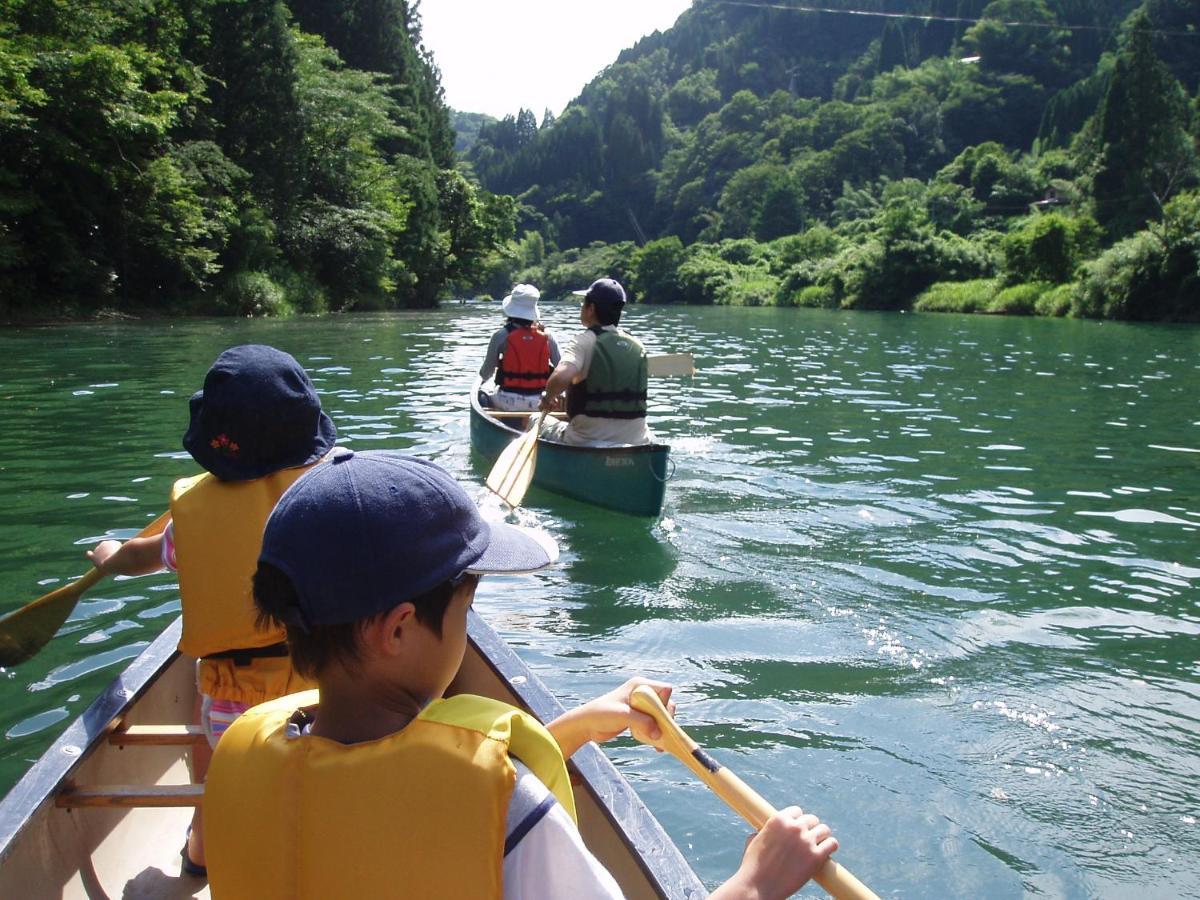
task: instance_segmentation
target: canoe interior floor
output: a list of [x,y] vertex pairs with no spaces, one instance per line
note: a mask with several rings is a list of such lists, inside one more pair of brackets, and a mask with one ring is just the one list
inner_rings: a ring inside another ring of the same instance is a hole
[[[209,890],[206,880],[181,874],[180,853],[192,815],[191,808],[144,808],[128,811],[117,826],[103,838],[91,856],[92,870],[78,872],[64,888],[61,897],[68,898],[139,900],[143,898],[209,898]],[[176,768],[166,773],[161,783],[182,783],[188,780],[187,764],[181,760]],[[97,814],[99,810],[79,809],[70,811],[69,815],[77,818]],[[60,809],[56,814],[68,814]]]

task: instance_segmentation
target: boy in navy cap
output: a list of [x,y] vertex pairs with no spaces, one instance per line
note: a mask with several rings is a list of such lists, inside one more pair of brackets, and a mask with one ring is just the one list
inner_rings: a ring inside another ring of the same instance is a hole
[[[303,367],[288,353],[265,345],[241,345],[222,352],[206,374],[202,389],[190,399],[190,422],[182,444],[206,473],[175,482],[170,497],[171,522],[163,533],[124,542],[105,540],[87,553],[93,564],[108,574],[142,575],[165,568],[178,572],[183,618],[180,651],[199,660],[197,671],[201,700],[200,721],[213,746],[231,721],[251,705],[311,686],[291,666],[282,628],[259,628],[250,592],[264,524],[280,495],[302,474],[325,457],[336,441],[336,431]],[[182,854],[184,872],[198,877],[206,874],[198,810]],[[193,753],[193,775],[198,781],[204,778],[209,755],[199,747]]]
[[[670,707],[671,686],[636,678],[545,725],[506,703],[466,694],[442,699],[465,655],[468,610],[481,575],[529,573],[554,563],[558,549],[547,540],[512,525],[485,522],[456,480],[431,463],[384,452],[337,451],[330,463],[303,476],[282,498],[268,521],[253,589],[262,618],[285,626],[296,667],[317,680],[321,691],[281,698],[248,711],[229,729],[213,757],[205,801],[213,895],[225,898],[298,897],[531,897],[614,898],[621,890],[581,842],[564,760],[588,740],[604,741],[627,730],[644,743],[662,737],[652,719],[630,708],[629,695],[638,684],[649,684]],[[827,828],[793,807],[775,816],[749,845],[740,872],[714,897],[783,897],[795,891],[837,848]]]

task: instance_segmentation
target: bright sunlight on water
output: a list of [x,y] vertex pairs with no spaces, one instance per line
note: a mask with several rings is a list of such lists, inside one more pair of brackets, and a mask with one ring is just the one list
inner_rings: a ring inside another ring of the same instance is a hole
[[[1200,329],[1037,320],[779,310],[633,308],[626,319],[653,352],[693,351],[701,373],[652,384],[652,426],[673,448],[674,474],[659,521],[636,520],[532,489],[517,520],[545,527],[563,546],[562,565],[547,575],[483,581],[476,606],[568,705],[637,672],[677,684],[678,718],[691,735],[776,805],[799,803],[830,821],[842,844],[838,859],[883,897],[1181,897],[1200,885],[1200,664],[1197,660],[1200,502]],[[346,446],[402,449],[440,462],[481,495],[486,465],[470,457],[465,399],[499,311],[469,303],[431,312],[276,322],[181,321],[0,331],[0,538],[4,613],[84,572],[83,549],[105,536],[129,537],[165,508],[170,482],[197,469],[180,447],[188,398],[219,351],[237,342],[268,342],[294,353],[310,370]],[[0,787],[7,790],[60,731],[179,610],[175,583],[166,575],[106,582],[92,590],[48,649],[0,679]],[[740,858],[746,827],[674,760],[623,740],[606,747],[708,884],[730,875]],[[543,302],[543,317],[562,332],[575,329],[575,306]]]

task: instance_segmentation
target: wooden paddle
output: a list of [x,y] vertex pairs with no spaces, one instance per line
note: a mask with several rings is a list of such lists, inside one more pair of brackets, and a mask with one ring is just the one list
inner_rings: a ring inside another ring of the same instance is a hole
[[534,473],[538,444],[537,440],[546,414],[543,410],[529,430],[511,442],[500,455],[486,479],[486,486],[514,509],[520,505],[532,479]]
[[[630,701],[632,707],[654,718],[664,736],[659,744],[688,767],[723,800],[757,831],[776,811],[774,807],[733,773],[712,759],[670,716],[656,693],[645,684],[633,690]],[[815,881],[836,900],[879,900],[878,896],[834,860],[829,859],[814,877]]]
[[675,353],[673,354],[659,354],[647,356],[647,370],[649,376],[692,376],[696,374],[694,359],[691,353]]
[[[44,595],[0,619],[0,666],[14,666],[26,661],[40,651],[53,637],[71,613],[83,593],[105,576],[99,569],[95,567],[78,579]],[[170,513],[165,513],[144,528],[136,537],[149,537],[162,532],[170,520]]]

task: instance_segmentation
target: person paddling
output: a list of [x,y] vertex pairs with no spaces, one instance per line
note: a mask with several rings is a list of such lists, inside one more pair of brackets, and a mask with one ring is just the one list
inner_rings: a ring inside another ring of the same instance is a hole
[[479,375],[485,381],[494,376],[496,392],[482,395],[487,406],[502,411],[536,411],[549,374],[560,361],[560,350],[555,337],[540,324],[538,306],[540,291],[530,284],[517,284],[502,302],[502,310],[507,317],[504,325],[492,335]]
[[[207,372],[202,389],[190,399],[190,421],[182,445],[206,473],[176,481],[169,498],[171,521],[164,532],[153,537],[102,541],[86,555],[105,574],[142,575],[166,568],[178,573],[184,627],[179,650],[198,659],[197,674],[201,705],[197,715],[211,746],[215,746],[230,722],[250,706],[312,685],[296,672],[289,657],[283,627],[258,627],[250,591],[264,524],[283,491],[326,456],[336,441],[336,427],[323,411],[314,387],[302,366],[288,353],[266,345],[243,345],[224,350]],[[199,807],[181,855],[186,874],[204,877],[205,858]],[[209,754],[198,747],[193,754],[193,778],[203,782]]]
[[[647,684],[672,709],[670,685],[637,677],[543,726],[528,714],[502,702],[472,695],[443,696],[465,657],[468,612],[481,576],[534,572],[555,562],[558,550],[548,539],[513,525],[485,522],[462,486],[435,464],[392,453],[338,450],[329,463],[306,474],[282,497],[267,524],[254,585],[254,600],[264,621],[285,627],[295,666],[319,684],[319,689],[256,706],[234,722],[216,749],[204,797],[212,895],[230,900],[271,896],[382,898],[410,897],[617,898],[621,889],[581,841],[565,760],[586,742],[607,740],[626,731],[647,744],[663,737],[654,719],[630,707],[633,688]],[[711,896],[718,898],[788,897],[837,849],[827,826],[793,808],[777,813],[749,843],[739,872]]]
[[543,437],[571,444],[596,446],[651,443],[653,438],[646,425],[648,372],[646,352],[641,343],[618,325],[627,299],[623,287],[613,278],[600,278],[586,289],[572,292],[581,298],[580,319],[586,330],[578,335],[549,378],[538,408],[544,412],[561,409],[564,395],[567,421],[545,421],[542,431]]

